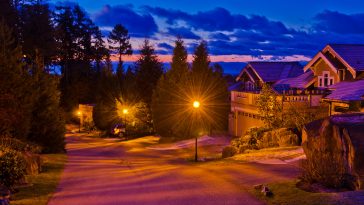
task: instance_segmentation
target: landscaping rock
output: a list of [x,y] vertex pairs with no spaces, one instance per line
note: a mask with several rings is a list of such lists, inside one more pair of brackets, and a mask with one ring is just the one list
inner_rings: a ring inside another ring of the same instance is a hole
[[262,138],[260,142],[259,143],[259,148],[279,147],[294,146],[298,145],[299,141],[299,137],[295,134],[289,129],[285,128],[281,128],[275,130],[269,131],[264,133]]
[[356,190],[364,188],[364,113],[357,113],[355,114],[347,114],[331,116],[322,120],[315,121],[308,124],[304,127],[302,137],[302,145],[307,158],[307,160],[303,166],[304,171],[303,175],[304,179],[312,182],[316,181],[328,187],[340,188],[341,187]]

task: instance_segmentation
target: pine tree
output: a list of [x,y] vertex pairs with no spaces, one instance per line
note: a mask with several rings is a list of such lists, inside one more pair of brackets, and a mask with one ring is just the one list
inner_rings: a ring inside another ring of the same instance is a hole
[[109,34],[109,36],[108,40],[110,44],[109,48],[117,54],[118,54],[119,63],[118,64],[117,72],[120,73],[119,75],[123,73],[123,65],[122,56],[125,55],[131,55],[132,53],[132,48],[130,42],[129,43],[130,37],[128,31],[125,27],[120,24],[117,24]]
[[163,73],[163,69],[162,64],[159,60],[152,45],[150,45],[149,41],[145,40],[143,45],[140,51],[140,57],[135,64],[136,80],[139,97],[146,103],[150,106],[153,91],[159,79]]
[[[173,68],[164,76],[160,80],[153,96],[153,117],[155,126],[158,133],[164,138],[184,138],[195,137],[199,135],[208,133],[212,130],[225,130],[227,127],[227,120],[229,108],[227,86],[225,81],[220,75],[216,75],[209,66],[209,58],[207,50],[207,44],[203,41],[195,50],[194,58],[191,72],[187,72],[183,75],[185,68],[180,71],[174,71]],[[178,60],[187,57],[183,55],[178,57],[176,53],[185,53],[179,48],[178,41],[176,45],[173,59],[178,59],[171,64],[185,65],[187,62]],[[200,101],[201,106],[197,110],[192,107],[194,100]],[[175,74],[179,74],[179,81],[171,80]]]
[[207,44],[205,41],[202,41],[196,48],[193,57],[194,58],[192,64],[192,71],[195,72],[199,73],[208,72],[209,69],[210,71],[210,61],[208,53]]
[[60,93],[58,89],[59,77],[48,74],[45,70],[43,57],[36,50],[36,58],[32,68],[33,87],[32,91],[36,97],[32,110],[32,120],[30,132],[28,138],[28,140],[41,145],[44,153],[53,153],[64,152],[65,144],[64,138],[65,130],[65,121],[64,121],[60,106]]
[[152,96],[153,92],[156,87],[158,81],[163,74],[163,70],[162,63],[159,61],[154,49],[150,44],[148,40],[145,40],[143,45],[140,51],[140,57],[135,64],[135,72],[136,92],[140,100],[146,104],[147,109],[149,113],[148,115],[150,118],[146,121],[149,127],[153,127],[151,115],[151,106]]
[[6,24],[4,20],[0,20],[0,117],[0,136],[9,135],[21,139],[26,139],[29,132],[31,112],[33,101],[32,93],[28,89],[33,85],[29,74],[30,73],[26,68],[23,62],[23,55],[19,46],[17,46],[15,38],[13,36],[12,31]]
[[47,4],[42,4],[40,0],[35,3],[25,4],[21,7],[20,14],[21,21],[22,47],[24,53],[30,61],[35,59],[35,51],[38,51],[40,55],[44,56],[44,62],[46,66],[50,66],[55,59],[56,54],[54,49],[56,46],[55,38],[55,33],[51,16],[51,12]]
[[182,86],[189,72],[187,58],[187,52],[182,39],[178,38],[175,42],[175,46],[173,51],[173,55],[171,65],[171,69],[168,70],[166,74],[162,76],[159,80],[155,90],[153,93],[152,104],[152,113],[155,130],[162,136],[176,135],[177,130],[174,129],[175,125],[182,123],[180,122],[176,123],[181,116],[179,116],[183,111],[184,106],[179,106],[180,102],[184,101],[183,90]]

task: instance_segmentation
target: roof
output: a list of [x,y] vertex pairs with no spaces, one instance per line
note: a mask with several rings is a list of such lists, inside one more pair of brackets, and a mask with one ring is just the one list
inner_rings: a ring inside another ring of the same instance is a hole
[[238,77],[238,80],[247,69],[249,67],[250,67],[255,71],[259,78],[263,80],[265,82],[275,82],[281,79],[296,77],[302,74],[303,73],[303,69],[299,62],[250,62],[242,71]]
[[364,71],[364,44],[329,44],[330,47],[347,63],[355,70],[358,71]]
[[332,93],[325,97],[324,99],[329,100],[350,101],[358,101],[363,100],[364,92],[364,78],[363,80],[351,81],[345,81],[337,83],[331,86],[329,86],[329,89],[333,90]]
[[242,87],[243,83],[240,81],[236,83],[235,83],[232,85],[228,87],[228,91],[230,92],[231,91],[240,91]]
[[290,88],[297,88],[304,89],[308,87],[313,81],[315,78],[313,72],[310,70],[294,78],[281,79],[274,84],[274,86],[281,86],[286,85]]

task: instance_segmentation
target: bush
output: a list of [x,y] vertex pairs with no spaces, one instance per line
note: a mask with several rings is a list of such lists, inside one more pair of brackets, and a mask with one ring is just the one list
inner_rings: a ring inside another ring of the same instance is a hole
[[26,163],[21,153],[17,151],[10,149],[6,148],[2,148],[0,151],[0,182],[6,186],[10,188],[19,180],[24,177],[26,169]]
[[222,152],[222,158],[225,158],[234,156],[237,152],[236,148],[232,146],[228,146],[224,148]]
[[294,146],[299,145],[299,137],[289,129],[285,128],[281,128],[275,130],[269,131],[264,133],[260,141],[259,142],[259,148],[280,147],[290,146]]
[[32,153],[40,153],[42,148],[40,146],[33,144],[26,143],[14,138],[8,137],[0,137],[0,147],[12,149],[16,151],[28,151]]
[[244,153],[245,151],[246,150],[257,149],[261,148],[259,146],[261,143],[262,137],[264,133],[265,132],[269,130],[270,129],[264,128],[252,128],[245,133],[247,134],[243,136],[232,140],[231,145],[232,146],[236,149],[238,153]]

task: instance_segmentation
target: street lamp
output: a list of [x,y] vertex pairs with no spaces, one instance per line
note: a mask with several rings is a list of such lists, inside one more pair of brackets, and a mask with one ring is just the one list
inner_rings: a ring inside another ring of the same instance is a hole
[[79,132],[80,134],[81,122],[81,118],[82,112],[80,111],[78,111],[77,114],[79,118]]
[[[197,136],[196,134],[195,141],[195,162],[199,161],[198,160],[198,156],[197,145],[197,139],[198,141]],[[198,101],[194,101],[193,104],[194,109],[198,110],[198,109],[200,106],[200,102]]]
[[128,113],[129,112],[128,109],[124,108],[122,111],[124,115],[125,130],[124,134],[125,132],[125,138],[126,136],[126,126],[127,128],[126,116]]

